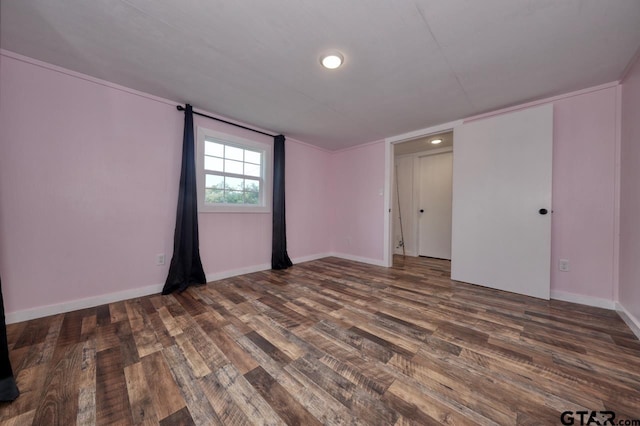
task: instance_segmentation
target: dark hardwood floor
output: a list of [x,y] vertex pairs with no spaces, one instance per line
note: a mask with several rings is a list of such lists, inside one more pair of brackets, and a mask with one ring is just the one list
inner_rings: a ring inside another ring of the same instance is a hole
[[640,419],[640,343],[615,312],[557,301],[545,301],[450,281],[449,262],[419,258],[400,259],[397,267],[387,269],[329,257],[295,266],[287,271],[266,271],[227,279],[169,296],[153,295],[7,326],[11,359],[22,395],[14,402],[0,405],[1,425],[98,425],[323,424],[411,425],[448,424],[559,424],[562,411],[614,411],[617,419]]

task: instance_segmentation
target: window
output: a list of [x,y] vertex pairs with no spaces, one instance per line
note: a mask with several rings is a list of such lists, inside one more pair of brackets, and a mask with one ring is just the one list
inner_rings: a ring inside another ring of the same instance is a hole
[[199,211],[208,212],[271,212],[271,169],[272,145],[242,138],[198,127],[197,156]]

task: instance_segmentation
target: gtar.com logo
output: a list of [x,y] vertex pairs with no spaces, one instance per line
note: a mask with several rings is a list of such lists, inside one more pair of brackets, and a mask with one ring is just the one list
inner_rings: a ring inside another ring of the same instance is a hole
[[560,420],[563,425],[578,425],[583,426],[587,425],[602,426],[610,425],[613,426],[619,425],[634,426],[640,426],[640,420],[620,420],[616,422],[616,415],[614,411],[563,411],[560,417]]

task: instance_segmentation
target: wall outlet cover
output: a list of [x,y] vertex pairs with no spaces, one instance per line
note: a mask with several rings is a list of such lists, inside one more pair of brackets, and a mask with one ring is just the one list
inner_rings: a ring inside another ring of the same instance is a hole
[[560,259],[559,262],[559,270],[563,272],[569,272],[570,268],[569,267],[569,260],[567,259]]

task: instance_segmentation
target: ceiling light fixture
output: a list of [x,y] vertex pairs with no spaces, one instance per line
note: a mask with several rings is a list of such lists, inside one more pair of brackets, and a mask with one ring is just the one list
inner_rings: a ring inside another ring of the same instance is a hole
[[436,145],[442,143],[442,139],[435,139],[431,141],[431,145],[432,144]]
[[344,58],[339,52],[331,52],[321,57],[320,61],[323,66],[328,69],[335,69],[341,66],[343,62]]

